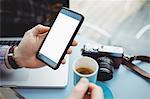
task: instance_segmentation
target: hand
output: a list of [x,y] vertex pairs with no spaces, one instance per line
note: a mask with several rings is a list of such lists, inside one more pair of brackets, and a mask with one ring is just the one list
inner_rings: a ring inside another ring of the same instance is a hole
[[[98,86],[92,83],[88,83],[90,82],[85,78],[81,78],[81,79],[75,87],[72,92],[68,99],[104,99],[103,92],[101,88],[101,87]],[[91,94],[90,95],[86,95],[86,93],[88,90]]]
[[[14,57],[17,64],[22,67],[31,68],[36,68],[43,67],[45,64],[36,58],[36,54],[39,48],[47,33],[50,28],[46,26],[40,25],[38,25],[34,27],[26,32],[23,38],[18,46],[18,48],[15,48],[14,53]],[[77,44],[77,42],[75,41],[73,41],[72,46],[76,46]],[[72,51],[70,47],[67,52],[69,54],[71,54]],[[62,63],[63,65],[65,62],[65,60],[63,60]]]

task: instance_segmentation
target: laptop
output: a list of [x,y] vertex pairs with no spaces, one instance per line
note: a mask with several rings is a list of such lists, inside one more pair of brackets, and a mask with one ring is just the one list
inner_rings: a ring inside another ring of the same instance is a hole
[[[37,3],[34,6],[34,3],[30,0],[16,0],[15,2],[11,0],[0,0],[1,5],[1,9],[0,13],[1,17],[0,24],[1,22],[0,41],[0,45],[18,45],[22,38],[25,32],[26,31],[30,29],[39,23],[41,24],[48,25],[49,27],[49,23],[51,25],[53,21],[59,10],[62,6],[69,7],[69,0],[36,0]],[[50,87],[57,88],[63,88],[67,85],[68,79],[68,74],[69,56],[66,55],[66,60],[67,60],[66,64],[60,66],[59,70],[54,70],[47,66],[43,67],[44,68],[33,69],[29,69],[25,68],[16,70],[11,70],[7,73],[0,71],[0,86],[11,87],[29,87],[52,88]],[[39,4],[38,9],[37,6],[38,2]],[[35,13],[31,12],[34,11]],[[7,6],[5,5],[8,4]]]
[[67,86],[68,82],[68,74],[69,58],[70,57],[66,56],[66,64],[62,65],[56,70],[54,70],[47,66],[41,68],[35,69],[31,69],[23,68],[25,69],[12,70],[7,73],[6,73],[2,71],[1,70],[0,77],[1,77],[0,80],[0,86],[7,87],[28,88],[26,87],[33,88],[63,88]]

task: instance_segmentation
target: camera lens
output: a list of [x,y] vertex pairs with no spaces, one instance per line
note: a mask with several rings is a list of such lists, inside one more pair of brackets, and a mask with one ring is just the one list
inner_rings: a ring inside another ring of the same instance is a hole
[[104,56],[105,57],[99,57],[97,60],[97,61],[99,65],[99,70],[97,80],[102,81],[104,81],[112,79],[113,75],[113,73],[114,69],[112,63],[113,65],[113,60],[108,57]]

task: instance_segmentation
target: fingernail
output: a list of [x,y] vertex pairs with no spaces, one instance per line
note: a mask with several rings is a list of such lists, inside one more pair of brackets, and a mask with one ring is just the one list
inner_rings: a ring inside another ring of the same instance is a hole
[[89,83],[89,80],[86,78],[81,78],[80,81],[84,83]]

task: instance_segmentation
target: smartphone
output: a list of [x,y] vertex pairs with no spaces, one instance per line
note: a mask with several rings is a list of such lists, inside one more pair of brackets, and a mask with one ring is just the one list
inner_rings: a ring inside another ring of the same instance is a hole
[[84,19],[83,15],[80,14],[67,8],[63,7],[60,11],[55,19],[55,20],[51,28],[46,36],[39,49],[36,56],[37,56],[37,58],[46,64],[50,67],[55,70],[58,69],[61,63],[61,62],[64,58],[65,54],[66,54],[68,49],[71,45],[78,31],[82,24]]

